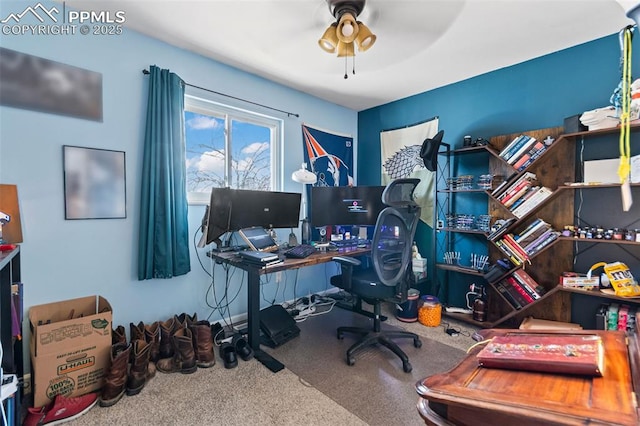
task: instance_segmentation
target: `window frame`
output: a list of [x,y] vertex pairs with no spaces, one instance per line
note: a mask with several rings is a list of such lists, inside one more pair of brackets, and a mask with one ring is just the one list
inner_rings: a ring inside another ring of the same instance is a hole
[[[225,185],[229,187],[229,178],[231,174],[231,157],[226,153],[231,152],[233,134],[229,138],[231,122],[234,120],[268,128],[270,132],[270,152],[271,169],[270,173],[271,191],[279,191],[283,186],[282,178],[283,160],[282,156],[283,148],[284,121],[276,117],[221,103],[195,95],[186,93],[185,95],[184,110],[218,118],[224,118],[225,124]],[[189,205],[208,205],[210,201],[210,192],[193,192],[187,191],[187,201]]]

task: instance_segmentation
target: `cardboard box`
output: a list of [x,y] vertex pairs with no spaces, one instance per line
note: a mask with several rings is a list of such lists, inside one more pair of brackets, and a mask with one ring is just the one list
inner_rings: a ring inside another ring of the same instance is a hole
[[526,317],[522,322],[519,329],[526,330],[582,330],[582,327],[578,324],[573,323],[563,322],[548,320],[538,319],[531,317]]
[[563,287],[578,288],[586,290],[596,289],[599,288],[599,283],[600,281],[599,276],[588,277],[584,274],[580,274],[571,272],[573,273],[564,273],[560,278],[560,283]]
[[30,344],[34,408],[48,404],[58,394],[69,396],[78,396],[100,389],[103,384],[103,378],[110,365],[110,353],[112,342],[112,310],[108,301],[99,295],[35,306],[29,308],[29,317],[31,332]]

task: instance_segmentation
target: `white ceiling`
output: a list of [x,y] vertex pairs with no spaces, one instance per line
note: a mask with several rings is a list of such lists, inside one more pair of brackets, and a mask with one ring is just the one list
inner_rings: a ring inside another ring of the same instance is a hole
[[621,0],[369,0],[359,17],[377,36],[377,43],[366,52],[356,54],[356,75],[351,75],[351,61],[348,66],[349,78],[344,80],[345,61],[318,48],[317,40],[333,20],[325,0],[214,0],[207,1],[159,0],[66,0],[68,7],[86,10],[121,10],[126,12],[125,27],[329,101],[359,111],[449,84],[612,34],[633,22],[625,16],[626,7],[637,2]]

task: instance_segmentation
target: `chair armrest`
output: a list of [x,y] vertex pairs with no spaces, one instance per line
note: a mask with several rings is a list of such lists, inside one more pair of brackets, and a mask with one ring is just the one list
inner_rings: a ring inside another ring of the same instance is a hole
[[360,260],[353,257],[343,256],[336,256],[332,258],[332,260],[337,262],[341,264],[341,265],[354,267],[355,266],[359,266],[363,263]]

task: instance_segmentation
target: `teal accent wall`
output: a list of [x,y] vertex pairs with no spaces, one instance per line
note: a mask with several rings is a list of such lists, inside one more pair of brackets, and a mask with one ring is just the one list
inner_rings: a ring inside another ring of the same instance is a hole
[[[609,99],[620,80],[620,51],[617,33],[600,39],[478,76],[377,107],[358,112],[358,135],[359,139],[358,164],[380,165],[380,131],[407,126],[438,115],[440,129],[445,131],[444,139],[453,149],[462,147],[464,135],[488,138],[492,136],[563,125],[563,119],[596,108],[610,105]],[[472,158],[465,156],[469,168],[453,166],[452,175],[487,173],[486,156],[479,155]],[[420,252],[425,256],[429,255],[432,242],[432,230],[421,222],[416,237]],[[359,166],[358,181],[362,184],[380,184],[380,168]],[[454,290],[448,301],[456,306],[465,306],[464,293],[469,290],[464,277],[458,275],[462,281],[451,286]],[[475,197],[466,198],[468,206],[460,196],[460,204],[455,207],[457,212],[481,213],[484,204]],[[462,246],[464,251],[474,250],[478,244],[473,242]],[[634,58],[638,58],[638,50],[636,46]],[[428,66],[424,71],[428,77]]]

